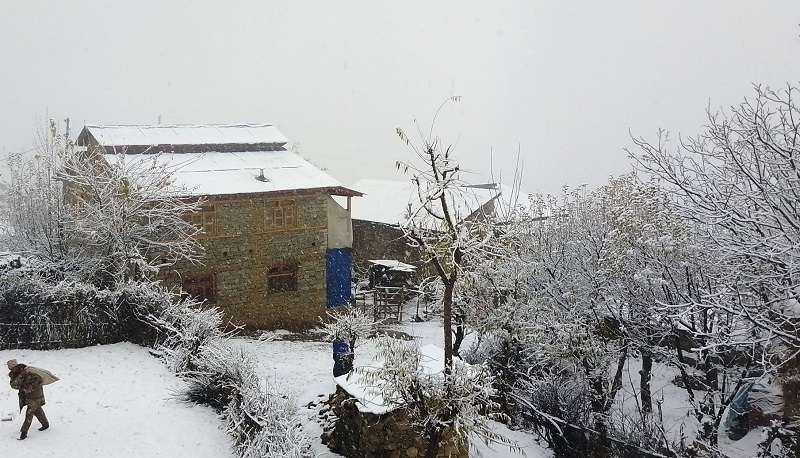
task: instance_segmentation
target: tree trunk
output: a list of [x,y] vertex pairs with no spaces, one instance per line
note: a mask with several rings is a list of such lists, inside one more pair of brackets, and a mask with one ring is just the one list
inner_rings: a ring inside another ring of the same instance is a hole
[[445,377],[449,376],[452,372],[453,356],[453,344],[452,321],[452,307],[455,282],[447,281],[445,284],[445,288],[443,300],[443,313],[444,339]]
[[455,339],[453,343],[453,355],[459,356],[460,347],[464,339],[465,335],[465,331],[463,323],[460,322],[455,325]]
[[425,455],[426,458],[436,458],[439,452],[441,439],[442,435],[437,427],[435,431],[429,431],[428,436],[429,442],[426,448]]
[[653,358],[651,353],[646,350],[642,350],[642,364],[640,372],[639,370],[640,378],[640,394],[642,407],[642,411],[648,414],[652,412],[652,397],[650,383],[652,371]]

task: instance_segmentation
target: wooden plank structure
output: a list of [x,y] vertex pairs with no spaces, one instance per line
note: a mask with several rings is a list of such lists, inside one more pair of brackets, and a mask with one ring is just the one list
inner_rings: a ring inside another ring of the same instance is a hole
[[373,316],[376,322],[380,320],[402,322],[403,306],[407,297],[407,289],[404,287],[397,287],[385,286],[383,287],[375,287],[373,291]]

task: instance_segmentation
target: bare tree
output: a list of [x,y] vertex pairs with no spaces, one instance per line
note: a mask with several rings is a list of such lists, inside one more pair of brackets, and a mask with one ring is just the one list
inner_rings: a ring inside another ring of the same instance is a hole
[[45,132],[39,132],[37,136],[37,144],[32,154],[19,153],[11,155],[8,160],[8,174],[5,181],[7,187],[6,204],[3,209],[6,243],[10,249],[21,254],[52,263],[63,263],[71,261],[69,234],[65,232],[63,222],[67,217],[68,209],[65,205],[62,184],[57,175],[62,165],[68,139],[58,132],[55,123],[51,122],[49,129]]
[[706,299],[708,305],[722,312],[743,317],[750,325],[751,343],[757,343],[765,349],[764,361],[778,367],[800,354],[800,262],[800,143],[800,111],[795,101],[798,89],[792,86],[778,92],[756,85],[754,99],[747,99],[727,112],[708,112],[708,125],[698,137],[688,139],[670,152],[667,134],[660,132],[657,143],[652,144],[643,139],[634,139],[640,151],[634,158],[641,169],[659,181],[671,193],[673,209],[683,217],[697,225],[708,248],[713,251],[717,271],[715,281],[725,287]]
[[174,185],[172,176],[179,167],[166,161],[157,153],[129,157],[123,152],[111,155],[90,150],[67,155],[59,177],[67,188],[67,200],[70,206],[70,217],[65,223],[84,252],[98,261],[96,267],[97,278],[105,282],[124,283],[130,280],[152,279],[163,269],[181,262],[198,263],[203,250],[196,237],[202,231],[185,217],[199,210],[200,200],[190,197],[190,191]]
[[33,156],[16,155],[11,158],[8,199],[5,216],[8,223],[8,238],[12,248],[33,258],[50,263],[55,269],[76,274],[80,280],[108,286],[134,280],[154,279],[159,270],[183,262],[199,262],[202,250],[195,237],[201,232],[184,217],[198,210],[200,202],[187,190],[173,185],[172,174],[177,170],[157,153],[129,157],[124,154],[104,154],[100,151],[84,151],[76,148],[52,121],[49,133],[43,136]]
[[[444,146],[441,139],[434,132],[436,119],[446,104],[459,102],[459,97],[450,97],[439,107],[428,130],[424,131],[417,125],[418,140],[413,142],[404,130],[397,128],[397,134],[415,156],[414,160],[396,162],[398,168],[411,175],[417,191],[415,201],[403,226],[403,230],[411,245],[420,249],[423,254],[423,260],[432,264],[443,286],[442,305],[444,332],[445,369],[448,374],[452,370],[454,350],[454,319],[453,306],[455,290],[466,259],[475,254],[494,250],[490,243],[493,239],[491,218],[469,217],[481,207],[475,198],[473,191],[461,177],[461,167],[455,159],[453,145]],[[463,339],[463,328],[460,335]]]
[[689,394],[703,427],[702,431],[712,446],[716,445],[716,428],[733,397],[751,380],[750,375],[767,374],[796,362],[800,351],[800,211],[800,170],[797,162],[800,157],[800,111],[796,104],[797,88],[790,85],[779,91],[755,85],[754,96],[729,109],[707,113],[708,123],[698,136],[684,140],[673,148],[665,131],[660,131],[654,144],[642,138],[634,138],[638,151],[631,154],[640,170],[657,182],[669,194],[669,208],[692,226],[693,242],[706,256],[696,256],[703,262],[681,280],[686,286],[668,288],[673,295],[664,305],[671,308],[676,326],[695,340],[705,376],[706,393],[698,400],[690,388]]

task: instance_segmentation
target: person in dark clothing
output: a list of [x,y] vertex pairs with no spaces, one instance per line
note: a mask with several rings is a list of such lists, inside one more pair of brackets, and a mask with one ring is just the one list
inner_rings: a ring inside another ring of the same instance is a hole
[[347,341],[337,337],[333,342],[333,357],[334,361],[333,372],[333,376],[336,377],[347,374],[353,370],[354,355]]
[[[15,360],[11,360],[6,363],[9,369],[10,386],[18,391],[20,411],[27,406],[25,419],[22,425],[19,440],[25,440],[34,416],[42,424],[38,431],[43,431],[49,428],[49,423],[44,411],[42,408],[45,404],[45,400],[43,388],[43,384],[52,383],[52,381],[44,380],[42,372],[46,372],[19,363]],[[44,373],[45,376],[50,373]]]

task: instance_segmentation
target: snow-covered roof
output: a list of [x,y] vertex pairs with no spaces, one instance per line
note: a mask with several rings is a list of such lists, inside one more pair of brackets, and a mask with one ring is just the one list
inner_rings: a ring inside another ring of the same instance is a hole
[[[353,184],[352,188],[364,193],[364,197],[354,204],[352,210],[352,218],[355,219],[396,225],[402,223],[407,217],[410,208],[415,208],[419,206],[417,198],[417,186],[409,180],[405,181],[372,179],[363,179]],[[490,202],[499,195],[499,191],[489,186],[482,187],[463,187],[457,195],[458,199],[455,203],[455,209],[458,217],[464,219],[470,216],[482,206]]]
[[264,144],[285,145],[288,140],[274,125],[266,123],[254,123],[252,124],[218,124],[196,125],[86,125],[79,138],[79,142],[83,141],[84,132],[88,132],[101,146],[143,146],[166,145],[198,145],[211,144],[215,145],[232,144]]
[[407,272],[412,272],[416,271],[417,267],[412,265],[408,264],[395,260],[368,260],[368,262],[373,264],[382,266],[393,270]]
[[360,195],[342,186],[340,182],[293,152],[282,150],[274,151],[219,152],[191,153],[127,154],[103,154],[106,161],[113,165],[122,161],[153,161],[170,171],[173,178],[172,186],[186,190],[186,195],[196,196],[207,195],[223,195],[318,189],[325,188],[329,194]]

